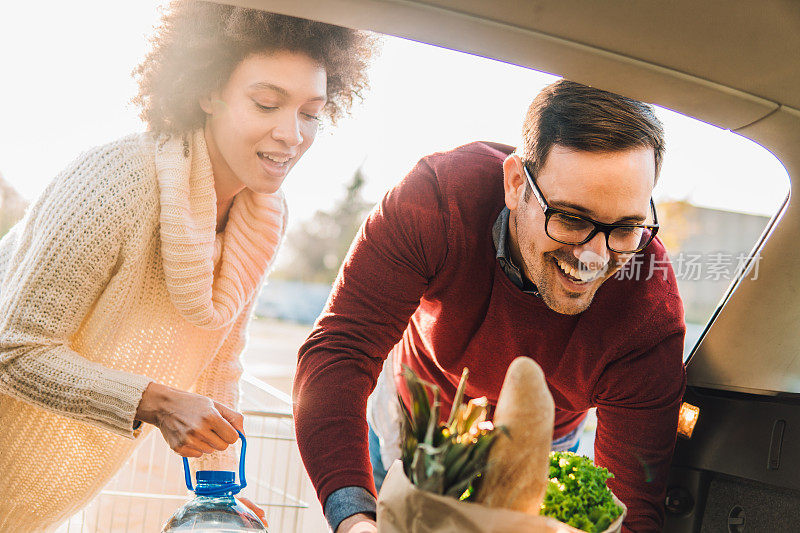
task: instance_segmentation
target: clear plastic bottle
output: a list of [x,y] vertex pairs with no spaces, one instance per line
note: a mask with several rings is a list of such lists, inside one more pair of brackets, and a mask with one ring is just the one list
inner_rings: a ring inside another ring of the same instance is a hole
[[248,508],[239,502],[234,496],[246,486],[244,470],[246,443],[244,436],[239,432],[242,443],[239,470],[240,484],[235,483],[235,473],[231,471],[197,471],[197,486],[193,488],[187,459],[183,458],[186,484],[188,489],[195,492],[196,497],[178,509],[162,528],[162,533],[184,532],[213,533],[267,532],[267,530],[257,516]]

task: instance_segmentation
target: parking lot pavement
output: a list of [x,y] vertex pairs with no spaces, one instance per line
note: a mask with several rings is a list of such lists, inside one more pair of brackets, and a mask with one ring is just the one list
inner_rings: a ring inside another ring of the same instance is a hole
[[271,319],[256,318],[252,322],[249,329],[249,337],[246,349],[242,356],[243,365],[249,373],[284,392],[291,394],[291,386],[296,364],[298,350],[309,334],[311,329],[311,325],[301,324]]
[[[258,318],[253,320],[250,326],[248,343],[242,357],[243,366],[247,372],[290,395],[296,364],[297,351],[309,334],[312,326],[276,320]],[[304,490],[304,498],[310,507],[304,512],[302,533],[317,533],[329,530],[313,488],[309,480]]]

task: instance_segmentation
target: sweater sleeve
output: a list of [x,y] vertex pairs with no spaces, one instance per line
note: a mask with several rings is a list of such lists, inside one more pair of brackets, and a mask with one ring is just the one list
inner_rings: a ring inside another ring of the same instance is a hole
[[[248,327],[255,297],[248,304],[237,319],[217,354],[211,362],[203,371],[194,386],[194,392],[203,395],[232,409],[238,410],[239,396],[239,382],[243,369],[240,358],[247,342]],[[222,451],[216,451],[196,459],[190,459],[193,470],[228,470],[237,471],[238,465],[238,445],[233,445]]]
[[107,170],[108,161],[93,157],[94,165],[84,159],[76,162],[56,179],[13,231],[13,238],[0,243],[0,248],[8,248],[1,258],[6,262],[0,287],[0,392],[61,415],[92,424],[124,436],[132,437],[135,412],[144,390],[151,380],[147,377],[102,366],[86,359],[71,348],[70,340],[114,274],[125,234],[125,224],[129,209],[135,202],[127,201],[118,184],[95,176]]
[[388,193],[363,224],[342,266],[326,306],[307,340],[300,349],[294,385],[294,409],[297,439],[302,458],[322,504],[333,491],[348,486],[363,487],[375,494],[369,459],[366,404],[388,352],[400,339],[430,280],[441,267],[447,252],[446,216],[433,170],[423,159],[403,181]]
[[608,486],[629,509],[622,531],[639,533],[661,531],[663,526],[666,483],[677,434],[678,413],[686,382],[682,359],[684,332],[682,329],[672,333],[648,350],[624,358],[607,368],[596,389],[596,399],[598,423],[595,445],[595,461],[616,476],[608,481]]

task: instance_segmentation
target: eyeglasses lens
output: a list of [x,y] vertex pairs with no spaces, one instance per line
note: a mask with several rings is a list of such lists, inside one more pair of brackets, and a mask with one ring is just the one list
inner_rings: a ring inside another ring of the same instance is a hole
[[[546,229],[549,236],[557,241],[569,244],[579,244],[585,241],[594,229],[594,225],[588,221],[559,213],[554,213],[548,220]],[[620,227],[612,230],[608,236],[608,245],[612,250],[622,253],[639,251],[649,242],[652,233],[650,229],[639,227]]]

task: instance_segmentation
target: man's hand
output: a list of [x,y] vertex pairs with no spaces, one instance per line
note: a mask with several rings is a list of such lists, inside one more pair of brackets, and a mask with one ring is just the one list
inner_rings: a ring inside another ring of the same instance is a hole
[[199,457],[203,454],[225,449],[238,440],[237,429],[243,432],[243,415],[201,395],[182,391],[153,382],[147,387],[138,406],[135,419],[157,426],[171,449],[180,455],[186,457]]
[[237,496],[236,499],[240,501],[244,505],[254,512],[264,525],[265,527],[269,527],[267,521],[265,517],[265,511],[258,506],[253,502],[247,498]]
[[357,514],[349,517],[342,521],[338,527],[335,533],[377,533],[377,526],[376,521],[369,516],[364,514]]

